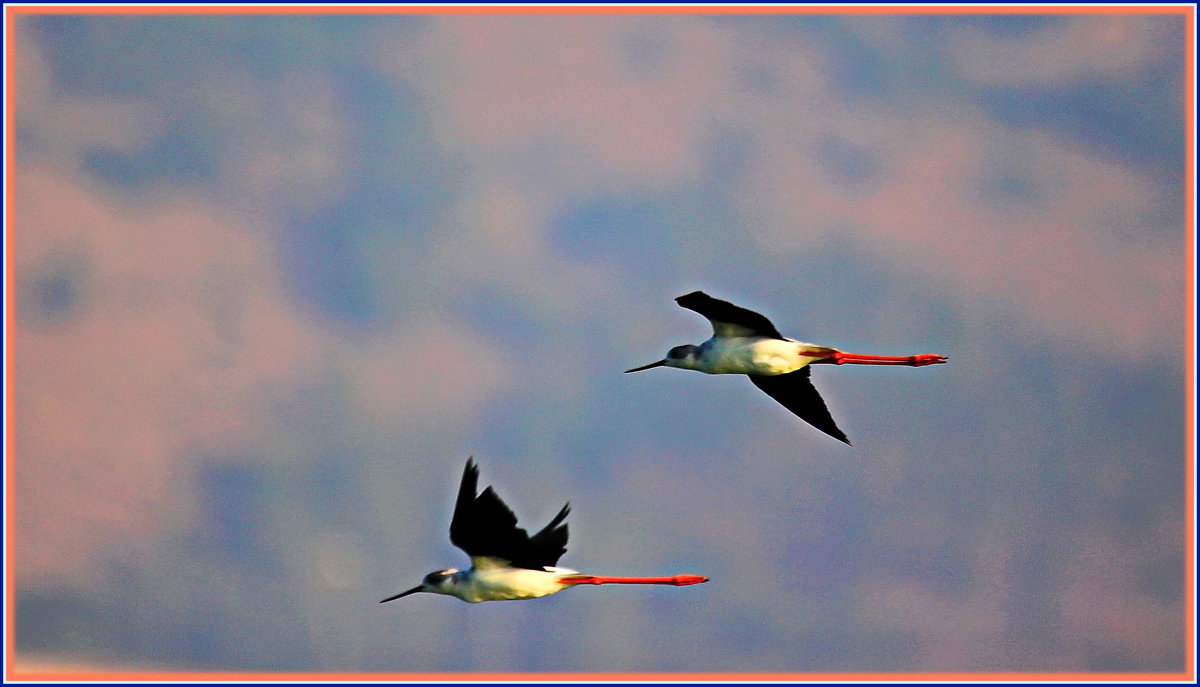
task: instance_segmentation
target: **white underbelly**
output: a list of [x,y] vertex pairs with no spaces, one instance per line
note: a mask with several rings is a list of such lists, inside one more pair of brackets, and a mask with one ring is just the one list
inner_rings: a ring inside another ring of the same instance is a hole
[[507,569],[477,570],[474,583],[464,595],[464,600],[474,603],[491,600],[512,600],[542,597],[562,590],[570,586],[561,584],[558,580],[564,575],[576,572],[561,568],[551,568],[550,571],[544,571],[521,569]]
[[771,339],[737,338],[716,342],[705,351],[704,358],[708,364],[706,369],[701,370],[713,374],[736,374],[775,375],[786,374],[802,368],[817,358],[800,355],[808,346],[800,342],[787,340]]

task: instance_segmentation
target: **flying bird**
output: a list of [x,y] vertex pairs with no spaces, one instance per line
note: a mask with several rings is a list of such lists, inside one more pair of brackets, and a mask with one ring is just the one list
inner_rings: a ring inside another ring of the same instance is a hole
[[465,467],[450,528],[450,541],[470,555],[472,567],[464,571],[452,568],[432,572],[416,587],[384,599],[381,604],[420,592],[450,595],[470,603],[543,597],[581,584],[650,584],[682,586],[708,582],[707,577],[687,574],[664,577],[604,577],[584,574],[555,565],[566,550],[568,528],[564,521],[569,512],[569,503],[538,533],[530,537],[524,529],[517,527],[517,518],[490,486],[477,495],[478,467],[470,457]]
[[698,290],[674,299],[679,305],[703,315],[712,324],[713,336],[699,345],[682,345],[670,349],[665,359],[625,371],[634,372],[661,366],[673,367],[715,374],[746,374],[756,386],[797,416],[828,435],[849,444],[847,436],[838,428],[826,406],[810,379],[810,364],[904,365],[917,367],[948,362],[944,355],[924,354],[908,356],[883,356],[855,354],[787,338],[763,315],[710,296]]

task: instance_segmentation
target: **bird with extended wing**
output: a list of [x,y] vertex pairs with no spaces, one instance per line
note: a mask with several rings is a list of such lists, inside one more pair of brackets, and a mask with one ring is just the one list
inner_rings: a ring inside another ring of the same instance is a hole
[[696,291],[676,298],[677,304],[709,318],[714,336],[699,345],[684,345],[671,348],[665,359],[625,371],[635,372],[661,366],[694,370],[712,374],[746,374],[755,385],[797,416],[828,435],[849,444],[847,436],[838,428],[824,402],[810,380],[810,364],[904,365],[917,367],[948,362],[944,355],[924,354],[908,356],[884,356],[855,354],[787,338],[763,315]]
[[450,529],[451,542],[471,556],[472,568],[462,571],[453,568],[432,572],[418,586],[385,599],[379,603],[392,601],[419,592],[446,594],[473,603],[485,601],[524,599],[546,596],[580,584],[649,584],[682,586],[708,582],[707,577],[686,574],[667,577],[606,577],[583,574],[566,568],[555,567],[559,558],[565,553],[568,534],[564,521],[569,511],[569,503],[541,530],[532,536],[517,526],[517,518],[490,486],[477,495],[478,468],[470,458],[464,470]]

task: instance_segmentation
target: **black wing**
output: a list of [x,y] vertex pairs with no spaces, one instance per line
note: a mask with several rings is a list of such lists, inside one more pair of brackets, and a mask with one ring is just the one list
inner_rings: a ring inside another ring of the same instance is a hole
[[748,375],[755,385],[794,414],[821,431],[845,443],[851,444],[846,435],[838,428],[824,402],[810,379],[810,367],[807,366],[793,372],[777,376],[759,375]]
[[517,527],[517,518],[490,486],[480,494],[476,495],[479,470],[470,458],[464,470],[450,529],[451,542],[472,557],[488,556],[509,561],[513,566],[535,570],[548,566],[554,566],[566,550],[567,526],[562,523],[569,511],[569,504],[541,531],[531,539],[523,528]]
[[701,291],[696,291],[674,299],[680,306],[694,311],[709,319],[712,324],[715,336],[759,336],[784,339],[775,326],[764,316],[755,312],[709,296]]
[[532,537],[530,541],[532,553],[536,563],[541,566],[555,566],[559,558],[565,553],[568,536],[568,525],[563,522],[570,511],[570,503],[564,505],[558,514],[540,531]]

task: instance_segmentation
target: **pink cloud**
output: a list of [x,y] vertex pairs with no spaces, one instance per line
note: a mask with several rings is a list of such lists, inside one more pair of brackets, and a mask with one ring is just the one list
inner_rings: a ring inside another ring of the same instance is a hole
[[[15,115],[30,146],[15,168],[9,246],[16,287],[17,316],[10,333],[13,369],[14,503],[15,564],[22,586],[93,585],[89,562],[117,550],[131,556],[165,532],[195,521],[189,458],[201,452],[226,453],[270,435],[273,401],[309,380],[327,336],[289,299],[264,204],[282,199],[305,207],[338,192],[345,136],[327,81],[298,73],[266,86],[249,84],[232,71],[207,84],[225,117],[251,125],[238,130],[244,139],[223,158],[224,204],[168,189],[132,201],[111,198],[81,171],[84,155],[98,149],[135,153],[158,133],[160,112],[143,100],[74,93],[60,88],[28,31],[14,31]],[[64,314],[39,314],[38,282],[53,275],[62,269],[74,302]],[[268,101],[280,115],[265,118]]]
[[[1070,552],[1070,562],[1063,576],[1064,584],[1059,598],[1065,620],[1076,630],[1077,645],[1074,649],[1082,656],[1091,648],[1121,651],[1145,657],[1147,664],[1169,666],[1178,660],[1178,650],[1183,647],[1184,622],[1177,603],[1160,598],[1144,590],[1139,582],[1138,569],[1143,562],[1157,558],[1163,537],[1159,532],[1148,536],[1145,544],[1131,550],[1127,543],[1094,535],[1080,538],[1074,551]],[[1171,546],[1179,553],[1179,546]]]
[[[17,167],[10,243],[19,309],[11,334],[14,394],[12,416],[15,445],[15,536],[18,572],[25,583],[48,584],[64,577],[85,585],[87,559],[116,542],[133,547],[149,535],[187,520],[192,513],[180,491],[188,453],[249,440],[265,426],[270,392],[303,378],[316,343],[308,325],[289,310],[271,247],[234,218],[185,197],[163,198],[142,206],[124,206],[107,199],[79,177],[59,166]],[[76,302],[66,315],[52,320],[19,314],[37,307],[28,290],[48,262],[65,253],[84,267],[72,276]]]
[[451,320],[431,315],[410,323],[386,336],[374,340],[368,348],[359,350],[352,358],[354,386],[357,401],[373,423],[388,427],[407,426],[426,432],[442,430],[448,431],[469,421],[508,379],[503,365],[488,341]]
[[1006,85],[1063,85],[1081,79],[1130,76],[1160,60],[1171,47],[1172,28],[1181,26],[1182,17],[1110,16],[1073,17],[1070,21],[1050,23],[1036,30],[1014,36],[991,35],[976,27],[963,25],[952,32],[948,45],[954,57],[953,63],[963,76],[983,83]]
[[[1048,135],[993,130],[945,122],[913,128],[885,186],[856,206],[851,215],[864,232],[861,241],[886,243],[891,254],[977,298],[1013,301],[1063,339],[1077,340],[1126,358],[1151,357],[1161,352],[1141,347],[1148,331],[1167,332],[1178,326],[1185,269],[1179,235],[1170,228],[1148,224],[1162,198],[1140,173],[1123,165],[1096,159]],[[1031,205],[989,202],[979,191],[997,149],[1026,149],[1038,167],[1029,173],[1042,197]]]
[[323,207],[347,193],[349,181],[347,172],[354,164],[349,148],[351,143],[344,103],[338,100],[336,85],[328,74],[297,69],[268,84],[247,83],[231,73],[222,73],[206,86],[214,92],[214,116],[225,122],[233,122],[228,135],[236,137],[236,143],[222,150],[221,194],[230,205],[249,208],[270,214],[282,206],[305,211]]
[[696,155],[691,138],[698,122],[707,117],[705,104],[717,97],[729,69],[728,44],[707,21],[657,21],[649,35],[665,44],[662,61],[642,73],[623,56],[622,47],[639,30],[645,31],[645,22],[629,17],[484,17],[457,17],[433,23],[417,51],[406,45],[386,45],[381,52],[382,67],[400,79],[420,82],[434,98],[441,144],[452,150],[468,150],[473,146],[508,148],[540,139],[561,141],[586,152],[606,171],[649,178],[695,167]]
[[[160,116],[156,108],[143,100],[100,96],[83,96],[65,93],[56,88],[38,46],[31,41],[26,31],[12,31],[14,42],[8,53],[12,58],[16,97],[12,101],[13,114],[27,141],[33,141],[44,155],[54,155],[66,158],[86,147],[129,152],[160,127]],[[26,22],[18,21],[18,27]]]

